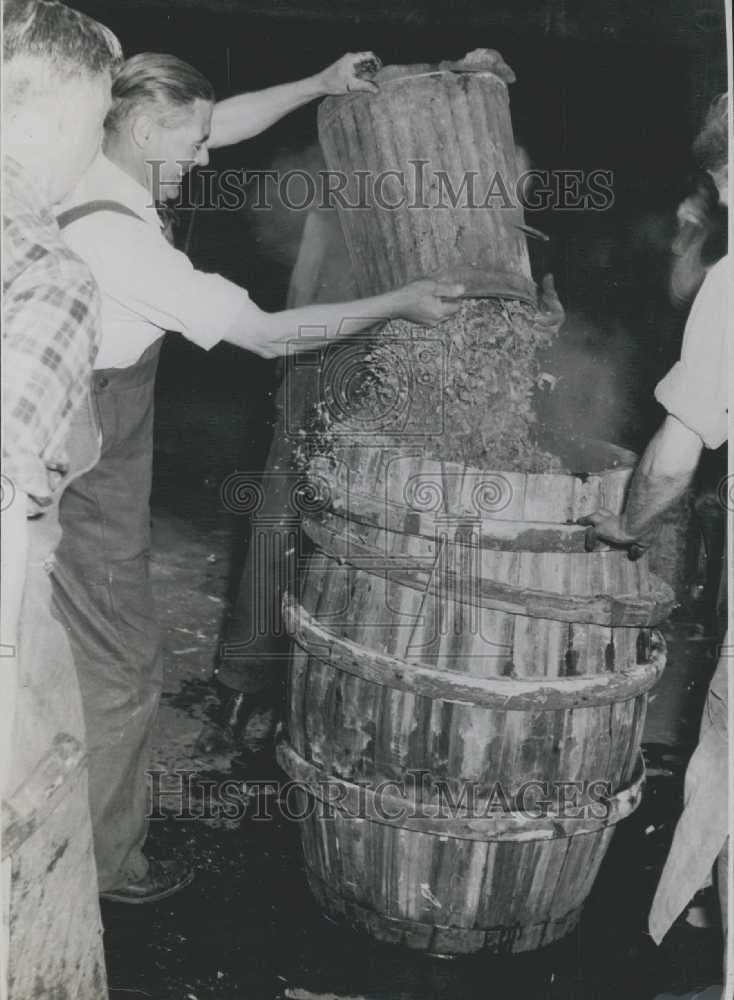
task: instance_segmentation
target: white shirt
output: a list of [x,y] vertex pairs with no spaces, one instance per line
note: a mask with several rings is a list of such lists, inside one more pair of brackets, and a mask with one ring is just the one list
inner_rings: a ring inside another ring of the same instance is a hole
[[[144,220],[108,211],[97,212],[72,223],[62,230],[65,241],[88,265],[102,291],[102,341],[95,365],[97,369],[128,367],[136,362],[145,350],[166,331],[176,331],[207,350],[236,330],[241,336],[261,312],[242,288],[220,276],[196,270],[185,255],[171,246],[162,233],[160,220],[148,191],[101,153],[62,207],[62,211],[93,200],[111,200],[124,204]],[[267,348],[253,340],[252,350],[267,357],[274,356]]]
[[728,254],[712,266],[693,302],[685,328],[680,359],[656,387],[655,396],[667,411],[700,436],[706,448],[713,449],[720,447],[728,437],[728,333],[731,328],[729,311],[730,261]]

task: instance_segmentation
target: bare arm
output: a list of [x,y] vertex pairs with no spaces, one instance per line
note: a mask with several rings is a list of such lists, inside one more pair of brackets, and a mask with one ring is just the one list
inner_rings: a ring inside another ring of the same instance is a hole
[[250,350],[267,347],[262,353],[281,356],[314,347],[314,338],[333,340],[362,331],[383,320],[400,317],[427,326],[440,322],[460,308],[458,298],[464,291],[463,286],[431,279],[421,279],[388,293],[344,303],[308,305],[275,313],[260,312],[256,315],[248,317],[247,329],[226,338],[232,344]]
[[686,490],[696,469],[703,447],[702,438],[670,413],[649,443],[633,475],[623,513],[617,517],[604,509],[582,519],[578,522],[592,526],[598,539],[615,545],[628,546],[646,535],[657,520]]
[[668,415],[659,430],[650,441],[634,474],[624,511],[624,528],[632,538],[638,537],[684,493],[693,477],[703,449],[703,442],[697,434],[672,415]]
[[313,76],[294,82],[276,86],[255,92],[242,94],[220,101],[215,105],[209,147],[214,148],[235,144],[259,134],[289,113],[315,99],[332,94],[341,94],[350,91],[376,91],[376,85],[355,75],[360,65],[374,57],[372,53],[347,54],[335,63]]

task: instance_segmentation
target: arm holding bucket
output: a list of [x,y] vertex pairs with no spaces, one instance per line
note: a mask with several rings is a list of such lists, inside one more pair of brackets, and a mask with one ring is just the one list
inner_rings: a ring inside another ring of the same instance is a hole
[[211,137],[207,145],[212,148],[235,144],[258,135],[290,112],[318,98],[358,91],[375,92],[378,87],[363,75],[365,66],[379,68],[379,60],[370,52],[347,54],[315,75],[301,80],[235,96],[218,102],[214,109]]
[[258,315],[250,315],[244,335],[246,342],[240,342],[236,333],[226,337],[230,343],[252,349],[254,343],[267,350],[269,355],[285,356],[301,350],[312,350],[317,340],[333,340],[363,331],[382,321],[393,318],[401,318],[426,326],[441,322],[460,308],[459,298],[464,292],[463,285],[431,279],[420,279],[390,292],[345,303],[312,304],[271,314],[257,310]]

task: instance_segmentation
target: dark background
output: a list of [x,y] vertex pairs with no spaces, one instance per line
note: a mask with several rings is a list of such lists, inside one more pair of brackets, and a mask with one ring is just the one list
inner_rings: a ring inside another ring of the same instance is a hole
[[[676,357],[685,317],[667,303],[666,279],[675,208],[690,186],[693,167],[689,147],[711,98],[725,88],[724,7],[715,0],[668,0],[640,5],[620,0],[524,0],[509,7],[483,0],[313,3],[302,0],[197,0],[80,4],[116,30],[129,56],[141,51],[169,51],[193,63],[212,79],[219,97],[297,79],[315,72],[347,51],[374,50],[386,64],[456,58],[476,46],[498,48],[519,78],[510,91],[516,140],[527,148],[534,167],[613,170],[615,203],[609,212],[528,212],[528,222],[550,234],[551,242],[534,261],[535,276],[552,269],[569,316],[565,363],[570,366],[568,387],[578,400],[581,429],[639,450],[661,417],[651,389]],[[206,355],[177,336],[169,336],[159,374],[156,500],[191,506],[191,490],[212,498],[217,484],[234,469],[261,469],[269,437],[275,364],[222,344]],[[196,266],[220,272],[245,286],[263,309],[282,309],[304,215],[198,210],[189,249]],[[281,165],[300,166],[315,138],[315,102],[293,114],[254,140],[212,154],[212,167],[268,168],[276,157]],[[603,397],[606,403],[597,413],[594,402]]]

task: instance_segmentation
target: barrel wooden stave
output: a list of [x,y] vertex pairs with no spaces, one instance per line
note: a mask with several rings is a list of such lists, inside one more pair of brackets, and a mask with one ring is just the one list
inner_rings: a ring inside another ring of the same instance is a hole
[[456,527],[450,520],[440,534],[432,537],[390,531],[364,524],[356,524],[338,515],[323,512],[319,520],[324,529],[323,538],[314,536],[315,530],[308,531],[319,545],[339,558],[349,559],[350,548],[355,556],[363,554],[362,562],[369,560],[377,571],[405,570],[420,583],[422,578],[440,571],[447,572],[465,581],[464,599],[473,603],[469,588],[472,581],[499,582],[513,587],[544,591],[562,596],[573,595],[580,597],[603,595],[648,595],[652,588],[646,557],[632,562],[624,551],[610,550],[591,553],[579,553],[518,551],[484,548],[477,544],[481,529],[480,524]]
[[479,676],[555,676],[608,673],[637,663],[639,630],[534,618],[483,608],[468,607],[451,594],[426,593],[317,553],[311,557],[302,582],[302,605],[336,635],[346,637],[366,648],[390,654],[405,660],[424,662]]
[[331,669],[327,664],[311,658],[300,671],[291,696],[292,707],[305,703],[311,706],[306,719],[290,733],[293,749],[328,773],[347,780],[376,782],[403,779],[407,772],[427,771],[459,796],[469,782],[473,784],[480,799],[493,796],[499,783],[506,800],[521,794],[527,782],[607,782],[612,792],[626,786],[634,770],[637,744],[644,722],[645,696],[609,705],[565,711],[505,712],[448,703],[385,688]]
[[[609,781],[615,791],[630,778],[644,717],[645,697],[566,712],[502,712],[441,702],[384,687],[333,669],[327,660],[306,656],[293,689],[292,719],[309,707],[301,717],[293,747],[328,771],[347,779],[360,776],[378,780],[398,777],[406,769],[425,769],[456,788],[468,780],[490,788],[498,780],[511,796],[527,780]],[[364,648],[461,672],[473,672],[480,676],[560,676],[581,673],[603,674],[637,663],[638,631],[537,619],[479,608],[468,611],[461,594],[427,594],[316,554],[312,556],[303,581],[302,605],[335,635],[346,637]],[[581,565],[617,552],[563,558]],[[426,620],[422,636],[415,628],[422,616]],[[626,560],[614,563],[620,569],[635,565]],[[517,563],[522,554],[510,554]]]
[[[381,938],[423,949],[468,952],[486,949],[493,951],[522,951],[548,944],[571,929],[594,882],[614,828],[597,833],[546,841],[530,841],[523,843],[488,843],[425,835],[359,818],[345,818],[336,812],[333,820],[322,822],[315,815],[303,820],[303,844],[310,884],[323,896],[325,886],[339,886],[343,914],[349,917],[349,903],[358,904],[363,922],[367,913],[373,913],[371,930]],[[411,926],[414,936],[410,937],[406,924]]]
[[[323,470],[328,502],[306,526],[329,525],[329,535],[313,534],[318,546],[302,576],[300,600],[304,613],[319,626],[319,645],[294,644],[291,673],[289,739],[293,750],[325,777],[377,788],[384,782],[402,782],[410,772],[427,772],[457,803],[470,783],[479,806],[496,799],[498,786],[512,808],[520,808],[526,783],[603,782],[610,793],[624,795],[633,782],[646,707],[646,687],[634,688],[621,700],[598,698],[594,704],[562,708],[498,709],[451,699],[450,677],[523,678],[528,683],[584,676],[605,678],[637,667],[649,645],[649,629],[519,614],[475,602],[471,588],[448,584],[478,577],[563,595],[645,595],[651,586],[645,560],[633,564],[621,552],[554,552],[492,549],[466,543],[468,524],[474,542],[496,522],[562,524],[600,506],[621,508],[630,468],[616,468],[584,476],[504,474],[456,469],[415,456],[399,456],[356,444],[340,449],[342,463]],[[574,927],[613,833],[613,825],[598,831],[522,841],[442,836],[337,814],[330,820],[311,816],[302,823],[305,858],[312,888],[326,908],[383,939],[434,952],[521,951],[551,943]],[[357,658],[381,653],[393,657],[401,674],[419,666],[433,668],[431,697],[394,682],[378,683],[357,669],[331,662],[334,640],[349,640]],[[500,512],[481,510],[469,517],[481,476],[495,476],[509,499]],[[415,493],[404,489],[413,476],[433,489],[417,499],[440,502],[427,513],[450,526],[444,535],[425,533],[426,519],[416,519]],[[386,497],[394,516],[389,529],[371,514],[379,497]],[[399,565],[423,566],[422,577],[411,580],[390,568]],[[354,522],[348,516],[355,495],[364,501]],[[436,801],[436,789],[423,792],[423,803]],[[446,696],[441,698],[441,672],[447,676]]]
[[[621,449],[610,449],[612,455],[621,454],[616,460],[627,464],[598,471],[562,473],[527,473],[503,470],[473,468],[456,463],[426,458],[421,448],[377,446],[359,441],[349,443],[340,441],[332,460],[316,460],[312,466],[313,474],[323,476],[329,486],[376,498],[381,501],[410,509],[411,503],[406,501],[406,489],[426,486],[435,490],[438,500],[437,513],[450,516],[467,513],[489,519],[553,522],[565,525],[603,505],[612,510],[621,508],[636,456]],[[501,490],[495,506],[477,506],[475,492],[483,483]]]

